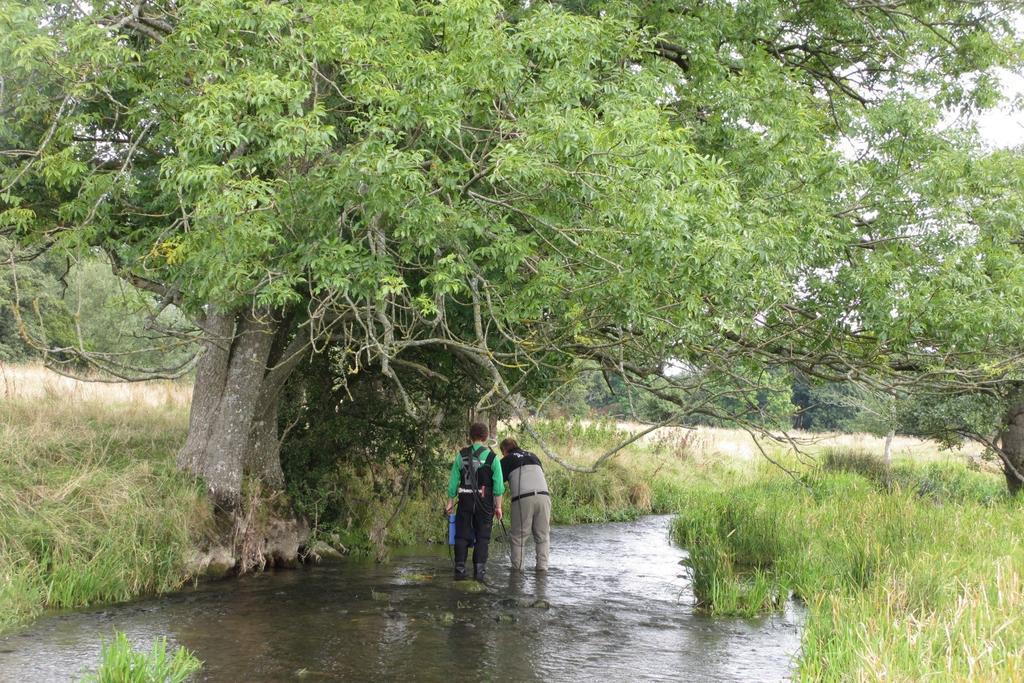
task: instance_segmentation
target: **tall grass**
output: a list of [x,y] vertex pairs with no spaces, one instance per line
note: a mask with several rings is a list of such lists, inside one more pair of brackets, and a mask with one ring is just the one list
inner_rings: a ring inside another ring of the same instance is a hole
[[[568,524],[631,520],[644,514],[673,512],[681,502],[686,490],[686,482],[697,476],[697,468],[692,467],[690,460],[698,454],[699,443],[691,438],[693,432],[685,431],[647,440],[622,451],[593,473],[571,471],[547,460],[529,433],[514,433],[522,446],[537,453],[543,462],[552,500],[552,521],[557,524]],[[630,437],[630,433],[611,422],[589,422],[539,421],[533,425],[534,431],[565,460],[580,466],[590,465],[605,452]]]
[[124,633],[117,632],[113,641],[102,646],[100,662],[96,672],[83,678],[83,683],[182,683],[202,668],[202,662],[184,647],[180,647],[172,654],[168,653],[166,637],[156,640],[149,652],[141,652],[134,649]]
[[142,593],[175,589],[185,580],[184,565],[187,554],[212,515],[201,487],[175,469],[173,455],[183,440],[188,414],[180,407],[159,410],[129,403],[113,404],[54,396],[42,399],[8,398],[0,403],[0,541],[0,631],[34,616],[46,608],[63,608],[130,599]]
[[965,466],[905,466],[883,486],[871,473],[827,470],[809,473],[804,486],[766,469],[752,482],[691,492],[673,527],[675,538],[690,550],[694,590],[700,605],[709,613],[748,615],[780,608],[790,593],[807,601],[808,613],[799,664],[799,677],[805,680],[1020,680],[1024,670],[1024,619],[1021,615],[1024,544],[1019,532],[1024,516],[1024,504],[991,495],[996,478],[968,471]]

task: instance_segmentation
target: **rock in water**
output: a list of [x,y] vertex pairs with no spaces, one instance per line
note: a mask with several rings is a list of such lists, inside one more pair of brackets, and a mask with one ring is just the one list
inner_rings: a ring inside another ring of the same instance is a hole
[[199,577],[206,579],[215,579],[222,578],[234,571],[237,565],[237,558],[232,550],[223,546],[214,546],[204,551],[197,550],[186,562],[186,570],[190,576]]
[[469,593],[481,593],[486,591],[486,586],[480,582],[474,581],[458,581],[453,583],[454,587],[458,590]]
[[305,548],[304,558],[308,558],[313,560],[313,562],[319,563],[325,559],[342,559],[343,553],[334,547],[323,541],[318,540]]
[[263,531],[266,544],[263,552],[269,566],[284,567],[294,567],[298,565],[299,551],[309,537],[310,531],[308,526],[304,520],[296,516],[271,519]]

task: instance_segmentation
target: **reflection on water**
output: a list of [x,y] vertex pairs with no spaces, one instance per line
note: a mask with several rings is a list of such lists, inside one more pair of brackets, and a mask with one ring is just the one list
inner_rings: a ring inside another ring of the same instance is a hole
[[136,644],[147,647],[159,635],[191,649],[206,663],[199,681],[361,680],[438,680],[456,677],[462,681],[691,680],[780,680],[788,677],[799,645],[798,618],[792,613],[757,620],[713,619],[695,613],[685,569],[679,563],[686,553],[668,543],[668,517],[648,517],[635,522],[554,528],[551,567],[547,575],[510,575],[504,546],[493,546],[487,591],[472,594],[451,583],[449,557],[438,547],[395,557],[388,566],[354,561],[208,584],[173,595],[108,608],[45,617],[24,631],[0,640],[0,681],[67,681],[96,664],[101,641],[120,629]]

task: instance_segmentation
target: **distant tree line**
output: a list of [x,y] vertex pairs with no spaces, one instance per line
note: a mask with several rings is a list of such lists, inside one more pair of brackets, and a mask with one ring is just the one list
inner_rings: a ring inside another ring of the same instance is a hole
[[161,307],[159,298],[128,285],[113,273],[107,261],[89,251],[75,258],[48,251],[31,258],[21,255],[16,264],[11,264],[12,243],[0,236],[0,329],[0,363],[44,362],[53,368],[76,374],[115,358],[121,363],[138,367],[157,368],[185,363],[199,351],[192,339],[195,330],[173,306]]

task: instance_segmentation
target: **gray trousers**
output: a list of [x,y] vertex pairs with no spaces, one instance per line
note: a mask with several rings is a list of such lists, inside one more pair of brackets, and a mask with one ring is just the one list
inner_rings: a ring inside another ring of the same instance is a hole
[[548,569],[551,504],[550,496],[545,495],[534,495],[513,502],[511,508],[511,536],[510,540],[512,568],[519,571],[523,571],[524,559],[524,546],[528,537],[532,535],[536,548],[536,569],[543,571]]

